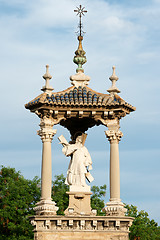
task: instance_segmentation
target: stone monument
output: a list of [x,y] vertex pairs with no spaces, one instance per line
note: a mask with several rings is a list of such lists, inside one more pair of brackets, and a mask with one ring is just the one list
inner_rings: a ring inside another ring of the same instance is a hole
[[90,199],[91,191],[90,187],[86,183],[86,177],[90,183],[94,179],[92,176],[89,172],[92,168],[92,162],[91,157],[87,149],[83,144],[87,134],[82,133],[77,131],[74,142],[73,140],[71,144],[67,143],[63,136],[60,136],[59,139],[63,146],[64,146],[62,150],[64,154],[68,157],[68,156],[72,156],[70,161],[67,173],[67,177],[65,183],[70,186],[70,192],[68,192],[69,196],[69,205],[65,212],[66,215],[78,215],[76,214],[84,215],[82,214],[92,215],[96,213],[93,209],[93,212],[90,205]]
[[[46,82],[42,90],[44,92],[24,106],[40,118],[40,129],[37,134],[41,137],[43,146],[42,151],[41,191],[41,199],[34,209],[36,214],[30,218],[31,222],[34,227],[34,240],[49,240],[53,239],[60,240],[76,240],[80,239],[105,240],[128,240],[129,228],[132,224],[133,218],[125,216],[126,210],[120,198],[120,181],[119,158],[119,142],[123,135],[120,130],[120,119],[124,117],[131,112],[136,111],[134,107],[122,99],[118,94],[120,92],[116,85],[117,77],[115,72],[115,68],[113,65],[113,73],[110,78],[112,85],[108,90],[109,94],[99,93],[88,87],[90,77],[84,74],[83,64],[87,61],[82,45],[83,36],[81,18],[87,11],[80,5],[75,11],[80,18],[78,39],[79,45],[73,60],[78,66],[76,70],[76,74],[70,77],[72,86],[60,92],[53,92],[53,88],[50,86],[49,81],[52,77],[49,73],[49,66],[46,64],[46,72],[43,77]],[[88,129],[102,124],[107,127],[105,134],[109,141],[110,147],[110,198],[105,208],[106,216],[97,216],[95,210],[90,207],[90,197],[91,193],[90,188],[86,183],[86,178],[91,182],[93,178],[89,171],[92,169],[92,160],[88,151],[84,145],[87,134],[85,133]],[[69,197],[69,205],[65,212],[65,216],[61,216],[56,213],[58,209],[55,202],[51,198],[52,179],[51,152],[51,143],[56,131],[53,126],[59,124],[67,129],[71,135],[71,142],[68,142],[62,135],[58,138],[63,147],[62,151],[70,160],[65,184],[69,184],[70,188],[68,193]]]

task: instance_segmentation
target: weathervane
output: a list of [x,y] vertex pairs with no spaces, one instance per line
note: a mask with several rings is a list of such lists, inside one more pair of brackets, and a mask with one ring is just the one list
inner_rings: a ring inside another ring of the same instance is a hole
[[84,72],[84,68],[83,70],[82,65],[86,63],[87,61],[85,54],[85,50],[84,52],[82,45],[83,36],[85,32],[82,31],[82,21],[81,19],[83,14],[84,17],[84,13],[88,12],[85,9],[84,11],[84,6],[83,8],[81,4],[76,10],[73,11],[76,12],[80,19],[79,24],[79,31],[77,32],[78,34],[78,38],[79,44],[78,48],[75,52],[75,55],[73,59],[73,62],[78,65],[78,68],[76,70],[77,73],[82,73]]
[[81,4],[78,8],[77,6],[77,9],[73,11],[78,13],[76,14],[79,15],[80,20],[79,25],[79,30],[81,31],[77,32],[81,34],[78,36],[82,36],[82,32],[83,34],[86,33],[82,31],[82,26],[83,28],[82,24],[82,20],[81,19],[83,14],[83,17],[86,12],[87,14],[87,10],[83,10],[86,8],[84,6],[83,8]]

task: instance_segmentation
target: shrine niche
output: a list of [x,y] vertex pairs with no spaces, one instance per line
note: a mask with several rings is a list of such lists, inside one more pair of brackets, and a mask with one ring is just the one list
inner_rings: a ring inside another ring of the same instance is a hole
[[[24,106],[40,118],[40,129],[38,133],[42,140],[43,145],[42,152],[41,196],[41,200],[34,209],[35,211],[35,216],[31,217],[31,221],[34,226],[35,240],[65,239],[115,239],[128,240],[129,227],[132,224],[133,218],[124,216],[126,211],[120,197],[120,181],[119,158],[119,142],[123,135],[120,130],[120,120],[128,114],[136,110],[135,108],[124,100],[118,95],[120,92],[116,85],[117,77],[115,71],[115,66],[113,66],[113,72],[110,78],[112,84],[108,90],[108,94],[100,93],[88,87],[90,79],[90,77],[84,74],[83,64],[87,61],[82,45],[83,37],[81,18],[87,11],[80,5],[75,11],[80,18],[78,41],[78,48],[75,52],[73,62],[77,64],[76,74],[71,76],[70,79],[72,86],[60,92],[54,92],[49,82],[52,77],[49,72],[49,65],[46,65],[46,72],[43,77],[45,80],[45,85],[41,90],[44,92]],[[105,125],[106,129],[105,133],[110,145],[110,198],[105,208],[106,216],[102,217],[96,215],[96,211],[91,208],[90,201],[91,191],[90,187],[86,182],[86,178],[88,182],[92,182],[93,178],[90,171],[92,170],[92,160],[88,151],[85,145],[86,133],[88,129],[100,125]],[[55,202],[51,199],[52,177],[51,142],[56,133],[60,142],[63,146],[63,153],[70,158],[68,172],[66,168],[66,183],[70,188],[68,193],[69,197],[69,205],[65,212],[65,216],[60,216],[56,213],[58,209]],[[70,131],[71,140],[66,139],[62,136],[58,135],[56,130],[52,127],[59,124]]]

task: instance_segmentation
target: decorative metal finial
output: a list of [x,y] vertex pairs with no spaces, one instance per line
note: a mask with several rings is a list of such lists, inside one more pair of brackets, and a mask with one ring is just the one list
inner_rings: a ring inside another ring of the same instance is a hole
[[84,10],[84,6],[83,8],[81,5],[75,10],[73,11],[78,13],[76,14],[79,15],[80,20],[79,25],[78,38],[79,44],[78,48],[75,53],[75,55],[73,61],[75,63],[79,66],[78,67],[76,70],[77,74],[79,72],[84,72],[83,67],[82,69],[82,65],[86,63],[87,61],[85,54],[85,50],[84,52],[82,45],[83,36],[81,36],[85,33],[82,30],[82,19],[81,21],[82,15],[88,11]]
[[110,81],[111,79],[112,85],[107,91],[111,94],[118,93],[120,93],[120,91],[116,86],[116,82],[119,78],[116,76],[115,69],[117,67],[114,66],[112,67],[113,71],[112,76],[109,77]]
[[43,75],[43,79],[44,78],[46,82],[45,86],[43,86],[41,90],[45,92],[49,93],[54,89],[49,85],[49,81],[52,77],[49,73],[49,66],[47,63],[46,68],[46,73]]
[[73,62],[78,65],[78,68],[76,70],[76,74],[71,76],[70,78],[71,82],[71,84],[75,86],[75,87],[79,87],[79,86],[83,87],[88,85],[90,80],[90,77],[85,75],[84,73],[83,64],[85,64],[87,61],[85,54],[85,50],[84,52],[82,45],[83,36],[84,32],[82,30],[82,14],[84,17],[84,13],[88,12],[80,5],[74,12],[76,12],[80,19],[79,25],[78,38],[79,44],[78,48],[75,52],[75,55],[73,59]]
[[73,11],[78,13],[76,14],[79,15],[80,20],[79,23],[79,27],[78,25],[79,29],[79,33],[78,31],[80,37],[81,35],[82,37],[82,34],[86,33],[82,31],[83,26],[82,25],[82,14],[84,16],[86,12],[87,14],[87,10],[83,10],[86,8],[84,6],[83,8],[81,4],[78,8],[77,6],[77,9]]

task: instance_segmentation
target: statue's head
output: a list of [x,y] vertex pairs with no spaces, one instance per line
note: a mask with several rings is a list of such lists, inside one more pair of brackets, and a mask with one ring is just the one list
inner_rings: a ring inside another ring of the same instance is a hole
[[82,143],[83,141],[83,133],[79,131],[75,133],[73,139],[74,143]]
[[83,142],[82,135],[80,135],[76,137],[76,143],[82,143]]
[[83,144],[81,145],[84,145],[87,135],[87,134],[84,133],[79,131],[80,132],[76,132],[75,136],[74,134],[74,139],[76,143],[78,142]]

